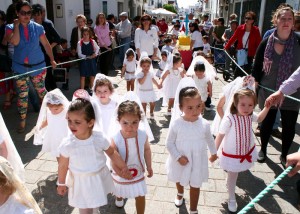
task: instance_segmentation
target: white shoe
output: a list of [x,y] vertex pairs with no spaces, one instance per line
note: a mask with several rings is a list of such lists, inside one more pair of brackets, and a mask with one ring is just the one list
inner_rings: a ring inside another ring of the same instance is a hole
[[[178,207],[182,206],[183,202],[183,194],[181,193],[177,193],[177,196],[175,198],[174,202],[176,207]],[[182,198],[181,199],[177,199],[177,197],[178,196]]]
[[236,212],[237,210],[237,205],[236,200],[228,200],[228,210],[231,212]]
[[124,206],[124,200],[123,199],[119,201],[119,200],[116,199],[115,202],[116,207],[121,208]]
[[172,113],[168,111],[166,114],[166,116],[171,116],[172,114]]

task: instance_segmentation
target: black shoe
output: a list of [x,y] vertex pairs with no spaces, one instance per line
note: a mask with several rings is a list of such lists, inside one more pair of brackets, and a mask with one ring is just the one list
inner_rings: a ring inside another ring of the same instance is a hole
[[266,154],[264,154],[264,153],[261,149],[258,154],[258,159],[256,160],[260,163],[264,163],[266,158]]
[[282,165],[285,170],[286,168],[286,157],[283,157],[281,154],[280,158],[280,162]]
[[282,139],[282,132],[279,131],[279,129],[273,129],[271,134],[272,136],[277,138]]

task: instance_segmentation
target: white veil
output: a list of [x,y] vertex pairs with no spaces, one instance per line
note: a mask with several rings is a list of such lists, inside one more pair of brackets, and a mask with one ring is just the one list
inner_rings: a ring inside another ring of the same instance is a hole
[[179,94],[182,89],[186,87],[193,87],[197,88],[195,83],[193,79],[190,77],[186,77],[182,79],[181,79],[177,87],[174,102],[174,107],[172,112],[172,116],[171,119],[170,124],[181,116],[184,113],[180,110],[179,105]]
[[25,169],[24,171],[24,166],[21,159],[19,154],[16,149],[11,137],[6,126],[1,113],[0,114],[0,134],[2,137],[4,139],[8,154],[7,159],[13,168],[15,172],[19,177],[22,181],[25,181],[24,177]]
[[93,129],[95,131],[99,131],[103,132],[101,117],[101,110],[99,106],[96,102],[97,102],[94,98],[90,96],[86,90],[82,89],[77,89],[73,94],[72,101],[78,98],[81,98],[90,101],[94,109],[95,115],[95,121]]
[[194,72],[194,68],[195,64],[199,62],[199,61],[204,63],[205,69],[205,75],[212,83],[216,75],[215,68],[202,56],[198,56],[194,58],[186,74],[189,76],[191,76],[195,74]]
[[26,135],[25,141],[26,141],[31,137],[30,133],[34,133],[34,137],[33,144],[36,145],[42,145],[43,143],[43,139],[47,129],[47,126],[42,129],[40,129],[40,128],[42,124],[47,118],[47,103],[56,104],[62,104],[64,107],[64,111],[68,112],[67,111],[70,103],[69,101],[64,95],[61,91],[60,89],[56,88],[46,94],[43,100],[36,125],[31,132]]
[[23,204],[29,208],[33,209],[33,211],[37,214],[42,214],[42,212],[37,203],[22,181],[19,177],[15,171],[15,170],[6,159],[0,156],[0,171],[4,174],[7,179],[16,189],[15,195],[18,200]]
[[[129,91],[123,95],[120,99],[118,103],[118,106],[123,102],[128,100],[136,102],[139,106],[141,111],[142,111],[142,118],[139,124],[139,129],[144,130],[147,134],[149,143],[150,142],[154,140],[154,138],[153,134],[146,117],[142,105],[138,96],[134,92],[130,91]],[[120,126],[118,121],[117,118],[117,114],[118,108],[117,106],[116,110],[111,128],[110,127],[111,133],[110,137],[114,135],[120,130]]]

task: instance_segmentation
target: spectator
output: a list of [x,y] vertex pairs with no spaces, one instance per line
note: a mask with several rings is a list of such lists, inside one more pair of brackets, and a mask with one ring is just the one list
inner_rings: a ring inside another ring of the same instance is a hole
[[[245,24],[243,24],[239,26],[238,27],[233,35],[228,42],[225,47],[226,50],[229,50],[233,44],[237,41],[237,50],[246,49],[247,51],[247,64],[243,66],[244,70],[249,74],[251,72],[253,60],[254,56],[259,45],[261,41],[261,36],[258,27],[254,26],[254,24],[256,20],[256,15],[254,12],[250,11],[245,13]],[[244,76],[245,74],[241,73],[243,72],[239,70],[235,72],[235,77],[240,76]]]
[[222,38],[222,37],[224,33],[226,28],[224,24],[225,22],[224,18],[221,17],[217,19],[217,25],[214,27],[212,35],[214,39],[214,46],[218,48],[223,48],[223,44],[224,42]]
[[210,31],[210,30],[213,26],[212,22],[209,21],[209,15],[208,14],[204,14],[203,17],[203,23],[204,27],[203,28],[208,35]]
[[192,50],[194,52],[196,51],[203,50],[203,46],[202,35],[199,31],[198,26],[196,23],[191,23],[190,22],[189,27],[191,33],[191,37],[190,50]]
[[231,23],[233,20],[237,20],[238,17],[237,14],[233,13],[231,14],[230,15],[228,21],[228,27],[230,27]]
[[109,70],[110,68],[110,64],[106,62],[111,62],[112,54],[111,49],[112,51],[112,44],[110,36],[109,24],[106,20],[104,13],[99,13],[96,18],[96,23],[94,29],[94,31],[98,39],[98,44],[100,48],[101,55],[99,56],[99,60],[98,60],[101,73],[108,75]]
[[93,20],[89,18],[88,20],[87,18],[87,26],[91,28],[93,28],[92,24],[93,26]]
[[[39,71],[16,78],[16,86],[18,97],[18,111],[20,115],[20,122],[17,131],[20,133],[25,131],[26,120],[28,104],[28,84],[30,80],[33,84],[39,96],[41,101],[47,92],[45,88],[45,82],[46,70],[37,70],[46,67],[44,55],[41,49],[40,42],[45,49],[48,56],[49,56],[52,67],[56,68],[56,63],[53,56],[52,49],[45,35],[43,26],[40,25],[30,20],[31,13],[32,9],[30,5],[27,1],[21,1],[16,4],[16,12],[18,17],[13,24],[7,25],[6,30],[6,34],[11,44],[14,45],[14,52],[12,64],[12,68],[16,74],[23,74],[29,71],[36,70]],[[25,28],[28,29],[28,34],[24,32]],[[31,36],[29,40],[29,35]]]
[[141,55],[141,53],[145,51],[152,60],[157,59],[158,41],[158,36],[155,29],[150,27],[151,23],[151,17],[147,14],[146,14],[141,17],[141,27],[137,29],[136,28],[135,37],[135,41],[136,51],[139,59]]
[[[253,75],[257,83],[263,85],[263,86],[273,90],[278,90],[283,81],[289,78],[292,74],[300,65],[299,56],[300,58],[300,49],[299,36],[293,31],[294,19],[294,11],[289,7],[284,7],[277,10],[273,18],[277,27],[268,39],[264,39],[257,49],[254,65]],[[290,99],[285,99],[279,109],[281,113],[282,131],[282,149],[280,159],[281,163],[285,166],[286,158],[293,140],[295,133],[295,127],[297,120],[300,104],[300,103]],[[261,126],[260,135],[262,144],[258,159],[259,162],[264,162],[267,155],[267,147],[278,109],[273,107],[272,106]],[[259,106],[262,110],[266,99],[272,92],[259,87],[258,94],[258,100]],[[298,91],[290,96],[300,99],[300,90],[297,90]]]
[[116,25],[116,30],[115,32],[117,33],[119,41],[120,41],[120,45],[124,45],[119,48],[120,52],[119,53],[120,58],[120,62],[123,63],[125,54],[125,52],[129,49],[131,40],[131,30],[132,26],[129,20],[128,19],[128,13],[126,12],[122,12],[119,16],[121,21]]
[[161,20],[157,22],[157,25],[159,29],[160,33],[164,34],[168,32],[168,24],[166,22],[164,18],[161,19]]

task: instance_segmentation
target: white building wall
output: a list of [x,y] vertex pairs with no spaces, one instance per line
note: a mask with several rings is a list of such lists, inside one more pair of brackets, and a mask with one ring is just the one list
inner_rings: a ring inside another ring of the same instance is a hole
[[[96,17],[98,13],[103,12],[102,3],[101,1],[97,0],[90,0],[90,7],[91,19],[93,19],[95,25],[96,19]],[[106,15],[108,15],[107,13]]]

